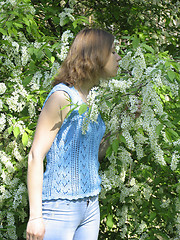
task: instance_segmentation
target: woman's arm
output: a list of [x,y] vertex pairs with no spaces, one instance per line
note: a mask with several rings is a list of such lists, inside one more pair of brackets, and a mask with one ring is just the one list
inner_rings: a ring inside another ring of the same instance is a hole
[[100,144],[98,158],[99,158],[99,162],[101,162],[104,158],[106,154],[106,152],[109,146],[110,145],[109,140],[111,133],[110,131],[109,133],[104,136]]
[[68,94],[62,91],[58,91],[53,93],[48,100],[45,105],[39,117],[32,146],[28,158],[28,175],[27,179],[28,183],[28,189],[30,212],[30,216],[29,221],[27,227],[27,239],[31,239],[32,235],[34,239],[43,239],[44,234],[45,230],[42,218],[42,195],[43,173],[43,161],[54,140],[54,139],[62,124],[67,114],[71,107],[68,107],[60,111],[61,108],[69,104],[69,102],[67,99]]

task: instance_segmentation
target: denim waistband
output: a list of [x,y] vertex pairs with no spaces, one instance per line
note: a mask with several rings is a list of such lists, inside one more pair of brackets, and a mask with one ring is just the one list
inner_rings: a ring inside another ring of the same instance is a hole
[[61,199],[63,198],[48,200],[44,200],[43,203],[54,202],[59,201],[61,201],[64,202],[62,201],[75,202],[73,203],[77,202],[81,202],[92,201],[92,202],[96,200],[97,200],[99,195],[95,195],[97,196],[92,196],[76,199]]

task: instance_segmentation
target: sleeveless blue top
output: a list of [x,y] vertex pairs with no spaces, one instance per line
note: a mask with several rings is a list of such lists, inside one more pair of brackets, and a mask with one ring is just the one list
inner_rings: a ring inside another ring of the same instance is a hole
[[[69,199],[69,200],[98,195],[101,189],[100,185],[101,183],[101,179],[98,173],[99,167],[98,155],[100,143],[105,132],[105,125],[99,113],[97,122],[90,122],[87,131],[85,135],[82,134],[82,127],[84,116],[85,114],[79,115],[78,108],[71,112],[71,114],[64,120],[62,125],[56,136],[52,145],[46,156],[47,161],[46,170],[43,179],[43,183],[42,200],[63,199]],[[69,87],[62,83],[60,83],[52,89],[45,101],[43,107],[50,96],[56,91],[64,91],[69,95],[72,103],[82,104],[83,101],[78,92],[74,87]]]

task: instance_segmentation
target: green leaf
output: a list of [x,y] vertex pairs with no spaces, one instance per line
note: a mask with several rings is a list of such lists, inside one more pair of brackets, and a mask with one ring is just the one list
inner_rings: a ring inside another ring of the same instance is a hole
[[25,131],[22,136],[22,142],[24,146],[27,146],[28,140],[28,135]]
[[138,39],[137,35],[135,35],[132,42],[133,48],[137,48],[140,42],[139,37]]
[[74,104],[74,107],[70,110],[66,116],[66,118],[70,116],[69,115],[78,107],[78,104]]
[[151,222],[155,219],[156,215],[156,212],[151,212],[150,216],[150,220]]
[[7,31],[6,31],[2,28],[0,28],[0,32],[4,35],[8,35]]
[[126,144],[126,140],[124,136],[120,135],[119,138],[120,142],[124,143],[125,144]]
[[59,110],[61,111],[65,109],[67,107],[72,105],[70,104],[64,106]]
[[34,49],[36,48],[31,47],[27,49],[29,50],[28,51],[31,55],[34,54]]
[[38,60],[40,60],[42,58],[43,54],[42,50],[36,49],[35,48],[34,52]]
[[179,138],[180,137],[177,132],[176,132],[172,129],[169,128],[166,130],[176,138]]
[[112,107],[113,104],[109,101],[106,101],[106,103],[108,107]]
[[109,214],[107,217],[107,219],[106,223],[109,228],[112,228],[114,224],[113,221],[113,216]]
[[54,63],[55,59],[55,57],[51,56],[50,60],[51,60],[52,63]]
[[147,50],[154,54],[154,49],[152,47],[145,44],[142,44],[143,47]]
[[15,22],[13,22],[14,25],[19,28],[23,28],[23,25],[19,23]]
[[20,133],[20,131],[19,127],[15,127],[13,130],[13,133],[15,137],[16,139],[17,137]]
[[112,152],[112,147],[110,145],[106,151],[106,157],[107,157],[111,156]]
[[167,137],[168,141],[172,142],[171,134],[169,133],[168,129],[165,129],[166,139]]
[[44,49],[45,52],[48,58],[51,59],[52,55],[51,51],[50,50],[46,48],[47,49]]
[[167,73],[170,80],[173,81],[176,75],[174,71],[171,70],[170,69]]
[[52,47],[54,49],[55,49],[59,48],[60,44],[61,43],[57,42],[53,44]]
[[155,130],[157,134],[158,137],[163,127],[163,124],[159,124],[156,128],[156,130]]
[[24,17],[23,19],[22,17],[23,23],[24,23],[28,26],[30,26],[29,20],[28,19]]
[[82,104],[79,108],[78,113],[79,111],[80,116],[81,115],[87,111],[87,106],[88,108],[87,104]]
[[119,146],[119,141],[120,140],[116,139],[114,140],[113,140],[112,144],[112,148],[115,153],[117,153]]
[[12,126],[8,128],[8,133],[10,134],[13,130],[13,126]]
[[32,76],[29,76],[25,77],[25,78],[22,82],[23,86],[27,86],[30,82],[32,80]]

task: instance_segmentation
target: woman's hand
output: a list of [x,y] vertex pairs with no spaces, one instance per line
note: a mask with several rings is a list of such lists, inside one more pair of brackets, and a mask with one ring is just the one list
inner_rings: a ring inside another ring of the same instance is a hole
[[28,221],[26,233],[26,240],[43,240],[45,232],[45,226],[43,218],[39,218],[37,219],[33,219]]

